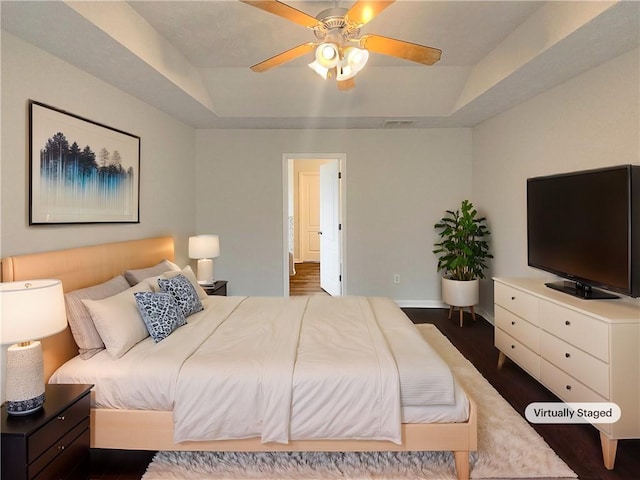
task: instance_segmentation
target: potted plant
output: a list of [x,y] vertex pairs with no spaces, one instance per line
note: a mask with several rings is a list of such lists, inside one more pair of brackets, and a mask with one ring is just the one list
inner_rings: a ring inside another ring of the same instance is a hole
[[443,301],[451,306],[449,314],[449,319],[454,307],[460,307],[460,322],[462,327],[462,307],[471,307],[472,315],[475,321],[473,306],[479,302],[479,279],[485,278],[483,271],[487,267],[486,260],[493,257],[489,251],[489,246],[486,240],[490,233],[486,225],[486,217],[479,217],[477,211],[469,200],[463,200],[460,209],[453,211],[447,210],[445,216],[433,226],[439,231],[439,242],[435,243],[433,253],[438,255],[437,271],[443,271],[442,282],[442,291]]

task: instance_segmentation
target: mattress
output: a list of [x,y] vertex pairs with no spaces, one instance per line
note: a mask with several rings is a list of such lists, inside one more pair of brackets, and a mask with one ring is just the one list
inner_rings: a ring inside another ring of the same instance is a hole
[[[200,435],[192,436],[193,428],[205,422],[194,423],[191,403],[183,407],[191,421],[184,426],[185,434],[175,440],[215,438],[245,438],[262,434],[264,441],[286,441],[290,438],[309,438],[310,432],[325,428],[305,417],[305,412],[314,412],[317,418],[323,408],[338,410],[349,416],[347,423],[361,410],[380,411],[381,418],[395,409],[393,385],[398,384],[397,419],[404,423],[463,422],[468,418],[468,401],[448,368],[395,303],[384,298],[346,297],[280,297],[211,297],[203,301],[206,309],[188,318],[188,323],[157,344],[150,337],[137,344],[120,359],[113,360],[105,350],[85,361],[77,357],[64,364],[50,379],[51,383],[94,383],[94,407],[141,410],[174,410],[174,417],[180,413],[180,396],[193,399],[207,398],[207,405],[222,408],[225,398],[232,398],[234,394],[223,389],[243,375],[263,376],[263,358],[275,356],[276,385],[292,384],[292,397],[281,398],[286,389],[273,387],[271,404],[277,409],[267,414],[256,412],[255,425],[245,420],[245,430],[230,433],[218,425],[209,427]],[[277,427],[265,437],[263,419],[286,415],[281,404],[290,405],[291,416],[301,419],[286,432]],[[375,371],[371,381],[363,381],[356,377],[360,359],[371,364],[371,356],[378,370],[390,362],[396,371],[378,382],[379,375]],[[394,440],[394,435],[387,433],[361,435],[338,428],[338,432],[326,431],[320,438],[372,438]],[[244,357],[248,350],[262,351],[258,346],[261,342],[269,345],[280,344],[281,348],[271,348],[241,368],[235,356]],[[206,372],[215,372],[216,367],[209,362],[218,358],[218,372],[231,368],[227,374],[217,376],[220,385],[197,379]],[[326,384],[326,370],[340,371],[335,384]],[[310,386],[306,379],[321,378],[322,390]],[[259,395],[246,392],[250,401],[266,392],[260,384]],[[368,344],[381,343],[380,349],[368,350]],[[362,397],[371,398],[370,402],[357,406]],[[291,378],[277,372],[292,370]],[[391,360],[380,361],[387,351]],[[352,404],[354,412],[344,412]],[[290,350],[290,354],[273,353]]]

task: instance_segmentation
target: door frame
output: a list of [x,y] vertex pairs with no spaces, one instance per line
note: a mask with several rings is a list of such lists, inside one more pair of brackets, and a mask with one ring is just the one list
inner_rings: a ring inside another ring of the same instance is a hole
[[346,278],[347,280],[347,256],[346,243],[347,229],[346,206],[346,153],[284,153],[282,166],[283,184],[282,248],[283,256],[283,296],[289,296],[289,251],[288,247],[289,241],[289,211],[290,199],[293,195],[293,164],[294,160],[316,160],[320,159],[333,160],[337,160],[341,174],[341,179],[339,191],[340,215],[340,222],[342,226],[340,233],[341,267],[342,280],[341,285],[342,295],[347,295]]

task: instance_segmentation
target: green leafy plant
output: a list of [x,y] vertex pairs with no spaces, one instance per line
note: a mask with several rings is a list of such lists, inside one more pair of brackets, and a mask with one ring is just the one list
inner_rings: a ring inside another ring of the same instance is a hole
[[468,281],[478,278],[485,278],[483,271],[487,267],[486,260],[493,257],[489,252],[489,246],[486,240],[490,233],[486,225],[486,217],[477,217],[477,211],[469,200],[463,200],[460,209],[455,211],[447,210],[445,216],[433,226],[439,230],[440,241],[434,244],[433,253],[438,255],[437,271],[444,271],[445,275],[454,280]]

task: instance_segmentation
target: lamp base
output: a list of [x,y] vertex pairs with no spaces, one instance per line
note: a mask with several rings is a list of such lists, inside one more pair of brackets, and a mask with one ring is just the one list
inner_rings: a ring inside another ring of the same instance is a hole
[[45,397],[45,392],[43,374],[43,364],[41,343],[38,341],[12,345],[7,349],[6,372],[6,410],[9,415],[28,415],[38,411],[42,407]]
[[44,392],[37,397],[31,399],[19,401],[6,401],[5,408],[8,414],[14,416],[18,416],[29,415],[38,411],[42,408],[44,403],[45,398],[45,394]]
[[206,286],[210,286],[214,285],[214,265],[212,259],[208,258],[209,259],[199,259],[197,263],[197,278],[198,284]]

